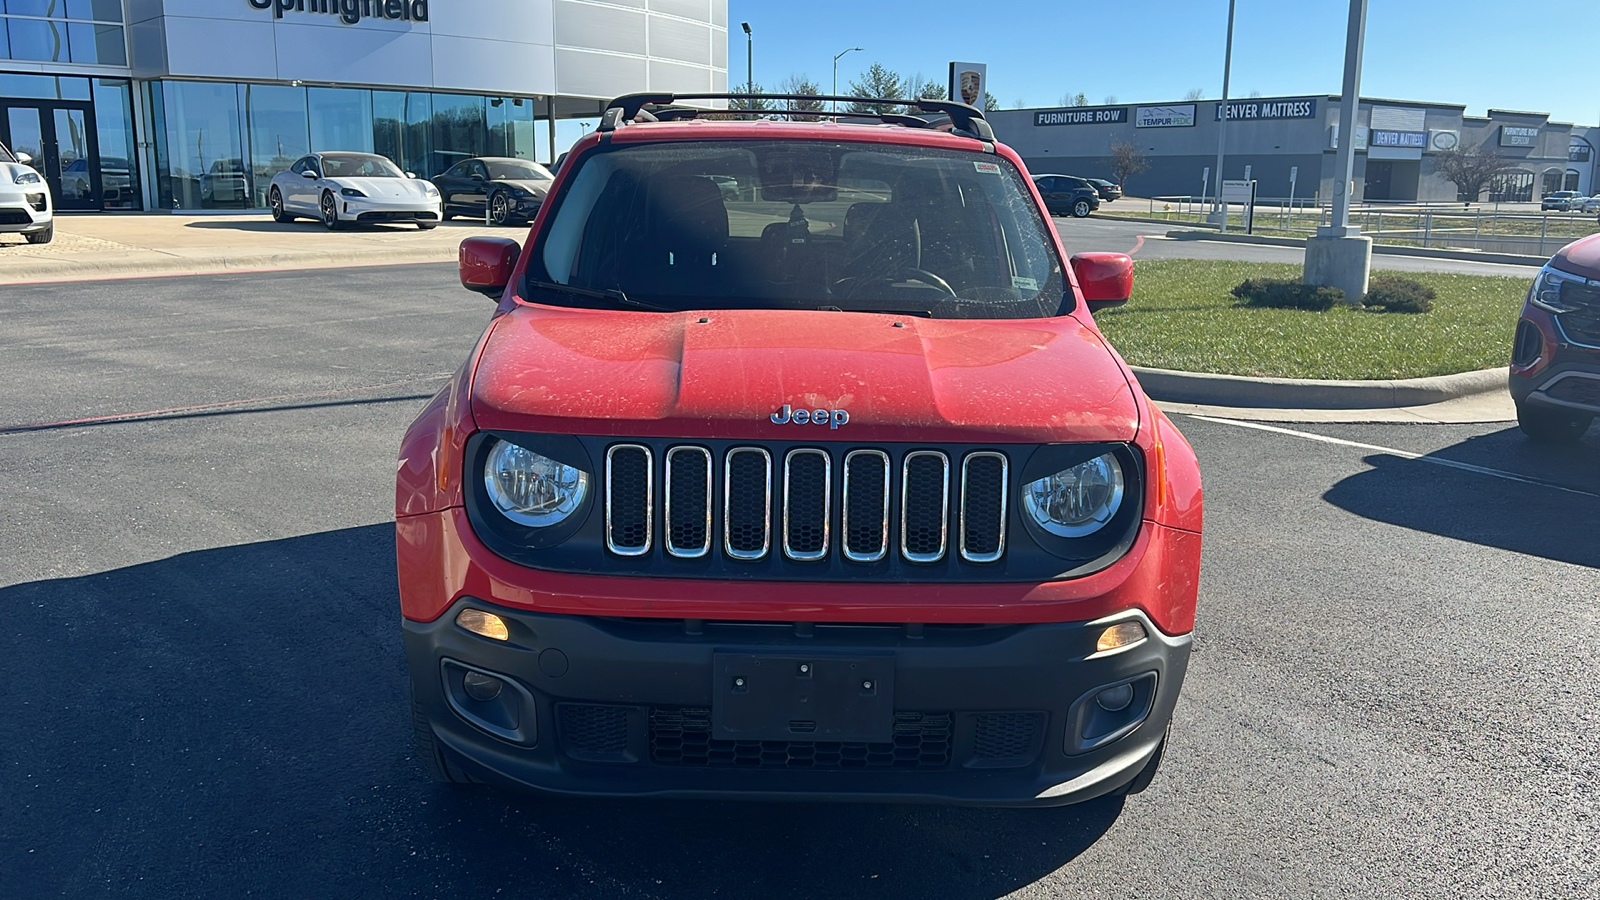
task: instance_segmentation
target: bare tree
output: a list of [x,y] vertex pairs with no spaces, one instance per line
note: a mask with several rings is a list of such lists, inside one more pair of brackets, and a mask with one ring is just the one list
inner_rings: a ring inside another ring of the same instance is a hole
[[1125,193],[1128,177],[1147,171],[1149,167],[1149,163],[1133,144],[1125,141],[1115,141],[1108,148],[1109,156],[1106,161],[1116,182],[1123,186]]
[[1477,201],[1496,177],[1508,171],[1514,166],[1496,150],[1480,147],[1457,148],[1436,153],[1433,157],[1435,173],[1458,186],[1458,200],[1469,202]]
[[1191,101],[1200,100],[1204,98],[1204,88],[1192,88],[1185,94],[1183,99]]
[[1260,90],[1253,90],[1249,92],[1248,97],[1250,99],[1260,99],[1263,95]]
[[1115,105],[1119,102],[1116,95],[1108,95],[1104,100],[1103,105]]
[[[777,92],[783,94],[815,96],[821,93],[820,86],[802,74],[792,74],[778,84]],[[814,99],[790,101],[783,104],[785,108],[802,112],[822,112],[827,109],[823,101]],[[797,114],[789,115],[791,121],[818,121],[818,116]]]
[[905,95],[910,98],[925,99],[947,99],[948,95],[947,85],[930,78],[925,78],[920,72],[906,79],[905,86]]
[[1074,93],[1070,92],[1066,92],[1061,95],[1057,104],[1066,107],[1080,107],[1089,105],[1088,99],[1085,93],[1081,92]]
[[[735,95],[728,103],[727,109],[731,112],[738,112],[744,114],[735,116],[729,116],[729,118],[758,118],[762,116],[749,116],[751,112],[758,113],[771,109],[771,103],[757,96],[750,96],[749,86],[739,85],[731,89],[730,93]],[[753,93],[758,96],[763,92],[762,85],[755,84]]]

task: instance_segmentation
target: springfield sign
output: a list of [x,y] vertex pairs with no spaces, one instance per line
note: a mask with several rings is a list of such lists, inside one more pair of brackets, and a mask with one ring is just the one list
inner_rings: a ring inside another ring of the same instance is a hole
[[286,12],[300,12],[319,13],[337,16],[339,21],[353,26],[365,18],[371,18],[423,22],[428,22],[428,0],[247,0],[250,6],[258,10],[272,10],[275,18],[283,18]]
[[[1232,120],[1257,120],[1314,118],[1316,114],[1316,101],[1312,99],[1301,100],[1270,100],[1230,101],[1227,105],[1227,119]],[[1215,120],[1222,120],[1222,104],[1218,102],[1215,106]]]
[[1129,110],[1125,107],[1114,108],[1076,108],[1036,111],[1035,116],[1035,126],[1099,124],[1126,123]]
[[1137,107],[1135,111],[1135,128],[1180,127],[1188,127],[1196,125],[1196,107],[1193,103],[1184,105]]

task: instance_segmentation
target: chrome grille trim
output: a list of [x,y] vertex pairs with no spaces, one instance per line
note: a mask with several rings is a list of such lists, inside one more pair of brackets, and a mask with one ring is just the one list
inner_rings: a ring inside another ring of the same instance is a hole
[[[785,556],[795,561],[818,561],[826,558],[830,546],[831,491],[831,456],[824,449],[802,448],[789,451],[784,458],[783,473],[783,486],[782,545]],[[821,522],[822,533],[820,551],[794,551],[791,544],[790,515],[793,498],[790,487],[792,462],[797,456],[813,455],[822,458],[823,472]]]
[[[653,489],[654,461],[651,449],[646,444],[615,444],[608,448],[606,454],[605,521],[606,547],[612,552],[621,556],[642,556],[649,553],[652,545],[653,527]],[[642,452],[645,458],[644,539],[642,544],[635,546],[619,545],[614,541],[613,516],[613,476],[614,456],[620,451],[633,451]]]
[[[865,563],[881,561],[887,556],[889,542],[890,496],[891,466],[889,456],[881,450],[853,450],[845,456],[843,464],[842,527],[841,547],[844,558],[852,562]],[[867,456],[874,457],[880,461],[883,473],[881,489],[883,498],[881,514],[879,518],[881,536],[877,550],[870,554],[859,554],[850,548],[850,500],[852,459]]]
[[[722,512],[724,527],[724,552],[729,558],[746,561],[763,559],[769,554],[771,545],[772,475],[772,458],[769,451],[761,447],[742,446],[729,449],[724,458],[724,491]],[[740,454],[755,453],[761,456],[765,469],[765,484],[762,521],[763,537],[762,546],[759,552],[736,550],[732,544],[732,526],[730,511],[733,501],[732,472],[734,461]]]
[[[706,556],[710,551],[713,540],[713,529],[712,524],[714,499],[713,492],[714,465],[711,452],[705,448],[688,445],[680,445],[669,448],[665,455],[664,474],[664,545],[668,553],[677,558],[694,559]],[[704,540],[699,547],[677,547],[673,540],[674,515],[673,502],[673,458],[681,454],[697,454],[703,458],[705,467],[704,500]]]
[[[948,456],[941,451],[919,450],[905,454],[902,467],[900,522],[900,548],[902,556],[909,561],[920,563],[938,562],[945,557],[948,545],[948,527],[950,464]],[[915,460],[929,456],[938,459],[942,467],[941,490],[941,504],[938,551],[931,553],[916,553],[909,549],[909,528],[907,518],[911,493],[910,478],[912,464]]]
[[[992,563],[1002,558],[1005,551],[1007,534],[1006,529],[1008,509],[1009,473],[1007,456],[995,451],[975,451],[963,458],[961,476],[961,499],[959,515],[959,554],[964,561],[975,563]],[[970,487],[969,468],[973,459],[996,458],[1000,463],[998,539],[996,549],[990,553],[970,553],[967,546],[968,520],[968,502]]]

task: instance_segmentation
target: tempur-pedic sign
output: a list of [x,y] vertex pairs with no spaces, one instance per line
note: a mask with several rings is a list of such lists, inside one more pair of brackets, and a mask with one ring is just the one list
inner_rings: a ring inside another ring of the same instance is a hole
[[1113,108],[1076,108],[1035,111],[1035,126],[1095,124],[1114,124],[1127,122],[1128,110],[1125,106]]
[[336,15],[342,23],[354,25],[367,18],[424,22],[428,22],[428,0],[246,0],[251,7],[263,11],[271,9],[275,18],[282,18],[289,12],[318,13]]
[[1135,107],[1135,127],[1142,128],[1177,127],[1190,127],[1196,124],[1196,104],[1185,104],[1181,105]]

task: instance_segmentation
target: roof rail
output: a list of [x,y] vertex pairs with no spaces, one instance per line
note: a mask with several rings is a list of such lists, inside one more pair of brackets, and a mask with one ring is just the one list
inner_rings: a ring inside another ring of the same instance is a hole
[[[611,100],[602,116],[598,131],[611,131],[631,121],[653,121],[663,118],[688,118],[690,113],[682,111],[694,108],[673,106],[681,101],[718,100],[752,100],[840,102],[905,107],[948,116],[953,127],[953,133],[991,143],[995,141],[994,132],[980,110],[965,103],[938,99],[871,98],[822,95],[718,93],[684,93],[652,92],[625,95]],[[728,110],[735,115],[742,112],[805,115],[820,118],[876,118],[882,121],[916,127],[933,127],[935,123],[915,116],[887,113],[784,109],[780,110]],[[670,107],[656,112],[645,110],[645,106]],[[695,114],[716,112],[720,114],[724,110],[695,110]]]

